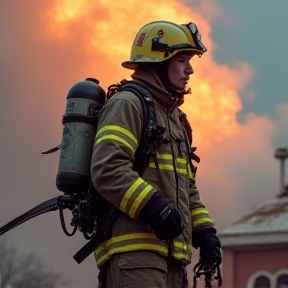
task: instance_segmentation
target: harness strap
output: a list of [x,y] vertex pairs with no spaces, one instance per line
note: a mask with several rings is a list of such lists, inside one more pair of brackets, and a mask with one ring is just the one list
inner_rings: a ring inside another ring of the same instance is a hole
[[141,176],[142,176],[149,163],[150,155],[150,145],[153,138],[153,134],[156,129],[156,116],[153,101],[151,94],[147,90],[140,86],[134,83],[129,82],[122,87],[119,91],[129,91],[135,94],[139,99],[142,105],[143,110],[144,114],[144,123],[141,136],[141,140],[135,154],[133,165],[133,170],[137,172]]

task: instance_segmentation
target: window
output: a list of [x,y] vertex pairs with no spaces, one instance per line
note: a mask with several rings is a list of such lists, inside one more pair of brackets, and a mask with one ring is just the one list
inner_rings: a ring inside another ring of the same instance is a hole
[[268,277],[264,276],[258,276],[255,280],[253,288],[269,288],[271,287],[270,283],[270,279]]
[[259,270],[252,274],[249,278],[247,284],[247,288],[288,288],[288,269],[281,269],[277,271],[273,273],[273,274],[266,270]]
[[280,288],[288,288],[288,274],[282,274],[278,276],[277,279],[277,286],[275,287]]

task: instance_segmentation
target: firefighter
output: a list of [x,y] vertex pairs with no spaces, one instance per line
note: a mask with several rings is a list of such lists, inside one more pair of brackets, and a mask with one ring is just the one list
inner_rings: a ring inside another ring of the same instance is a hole
[[191,261],[192,246],[200,249],[200,256],[208,266],[216,261],[221,262],[220,243],[211,219],[206,208],[201,201],[195,183],[196,170],[194,160],[199,160],[191,146],[191,130],[183,112],[178,108],[184,101],[184,96],[188,93],[187,84],[194,71],[190,63],[192,57],[201,55],[207,51],[201,40],[200,32],[194,23],[180,25],[166,21],[155,21],[143,26],[137,34],[132,46],[130,60],[123,62],[122,67],[133,70],[132,82],[148,90],[152,96],[156,115],[157,130],[162,131],[160,140],[151,143],[149,163],[142,175],[133,170],[133,162],[135,158],[135,152],[141,140],[144,115],[141,101],[130,91],[118,91],[102,109],[99,116],[91,164],[91,178],[94,186],[104,199],[123,212],[112,227],[112,236],[101,244],[94,253],[101,277],[100,283],[107,282],[102,286],[107,288],[132,287],[142,288],[163,287],[183,288],[188,286],[186,267]]

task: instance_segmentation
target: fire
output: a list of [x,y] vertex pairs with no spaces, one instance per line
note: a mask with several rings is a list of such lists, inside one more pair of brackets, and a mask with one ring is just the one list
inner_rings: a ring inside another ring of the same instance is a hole
[[240,128],[237,122],[236,117],[242,106],[238,92],[249,80],[253,72],[247,64],[240,63],[233,69],[226,66],[217,64],[213,58],[211,52],[214,48],[214,44],[210,36],[211,30],[208,20],[195,13],[183,3],[176,0],[146,0],[141,5],[139,1],[127,0],[117,1],[101,0],[97,1],[85,0],[57,0],[52,12],[53,23],[50,27],[53,31],[52,35],[69,41],[75,32],[81,30],[87,56],[97,58],[97,63],[88,68],[101,73],[101,83],[107,86],[131,75],[131,72],[121,67],[120,63],[129,58],[132,43],[137,32],[146,23],[157,20],[167,20],[178,23],[187,23],[191,21],[195,22],[202,33],[202,41],[209,50],[199,59],[192,60],[195,72],[189,84],[192,88],[193,94],[186,97],[182,110],[187,114],[193,128],[197,146],[208,147],[214,143],[236,132]]

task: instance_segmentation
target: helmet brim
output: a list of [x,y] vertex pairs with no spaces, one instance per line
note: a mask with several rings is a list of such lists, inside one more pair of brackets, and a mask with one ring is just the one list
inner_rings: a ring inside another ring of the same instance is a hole
[[134,60],[130,60],[122,62],[122,67],[129,69],[134,70],[140,65],[151,64],[155,63],[155,64],[164,62],[172,58],[179,53],[184,52],[189,52],[194,53],[199,56],[201,56],[204,52],[197,49],[185,48],[187,49],[182,49],[178,51],[176,49],[172,56],[165,59],[159,59],[155,60],[155,59],[149,61],[147,58],[145,60],[139,59]]

